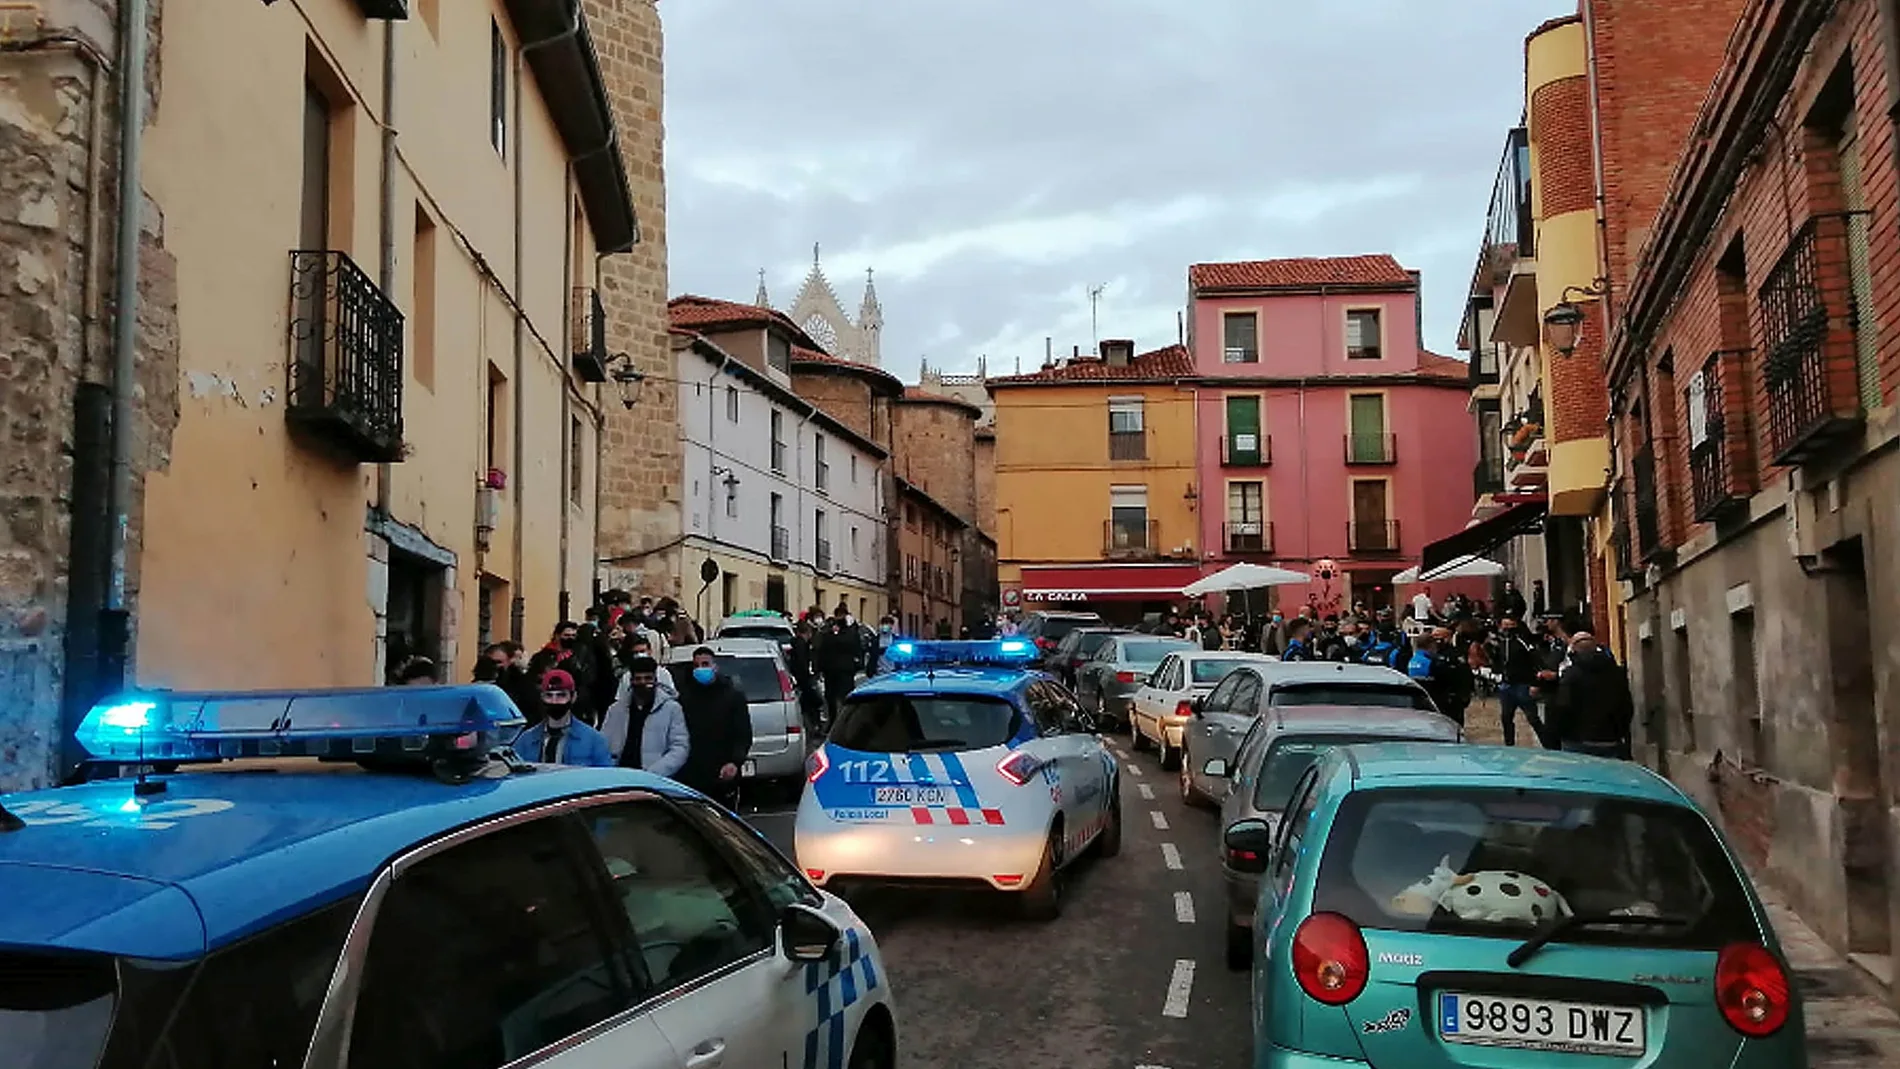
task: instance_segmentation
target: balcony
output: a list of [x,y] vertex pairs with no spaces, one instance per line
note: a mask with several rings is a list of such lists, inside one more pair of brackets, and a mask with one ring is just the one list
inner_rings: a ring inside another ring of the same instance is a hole
[[814,565],[818,572],[828,574],[832,572],[833,568],[831,543],[826,539],[820,538],[816,542]]
[[1481,457],[1473,467],[1473,492],[1475,497],[1482,497],[1488,494],[1502,493],[1505,489],[1505,474],[1501,455],[1494,454],[1488,457]]
[[1642,575],[1642,569],[1636,565],[1633,554],[1628,519],[1627,490],[1619,480],[1617,486],[1613,487],[1612,496],[1614,515],[1613,528],[1610,541],[1615,569],[1615,578],[1622,581],[1633,580]]
[[1400,552],[1399,524],[1398,520],[1353,520],[1347,524],[1348,548],[1350,554],[1361,556],[1390,556]]
[[1737,507],[1745,505],[1747,499],[1737,491],[1728,452],[1730,443],[1725,422],[1723,368],[1725,358],[1734,355],[1719,352],[1711,355],[1693,379],[1685,397],[1690,430],[1688,463],[1695,520],[1708,522]]
[[1535,254],[1535,222],[1532,211],[1530,156],[1527,128],[1520,127],[1509,131],[1495,180],[1486,220],[1485,247],[1487,258],[1495,254],[1512,260],[1533,258]]
[[1109,460],[1114,461],[1143,461],[1147,459],[1145,431],[1138,430],[1126,432],[1110,432],[1109,437]]
[[589,286],[574,290],[573,299],[571,353],[575,373],[583,382],[600,383],[608,380],[608,356],[606,334],[606,319],[599,291]]
[[1222,524],[1223,546],[1229,556],[1271,555],[1275,550],[1273,524],[1266,521],[1229,521]]
[[346,254],[326,249],[291,252],[290,331],[287,419],[294,432],[350,463],[391,463],[403,460],[403,359],[404,317],[398,308]]
[[782,526],[774,525],[771,529],[770,559],[776,562],[785,562],[790,560],[790,545],[789,530]]
[[1270,466],[1272,462],[1271,437],[1266,435],[1235,434],[1223,436],[1221,440],[1221,464],[1225,467],[1257,467]]
[[1344,447],[1345,462],[1349,465],[1389,465],[1396,463],[1396,435],[1388,433],[1376,434],[1352,433],[1344,436]]
[[1158,554],[1160,543],[1160,526],[1158,520],[1151,519],[1143,521],[1119,521],[1111,519],[1103,522],[1104,556],[1109,559],[1121,559],[1150,557]]
[[1767,413],[1765,438],[1775,464],[1796,464],[1811,459],[1836,437],[1857,427],[1860,419],[1858,399],[1851,387],[1842,391],[1831,387],[1827,353],[1831,314],[1820,281],[1819,225],[1830,223],[1830,251],[1845,260],[1844,237],[1838,233],[1840,219],[1810,219],[1799,231],[1759,292],[1763,345],[1762,372]]
[[1637,560],[1645,564],[1663,556],[1665,551],[1662,541],[1661,515],[1656,480],[1656,462],[1652,446],[1645,444],[1631,459],[1633,489],[1632,507],[1635,519]]

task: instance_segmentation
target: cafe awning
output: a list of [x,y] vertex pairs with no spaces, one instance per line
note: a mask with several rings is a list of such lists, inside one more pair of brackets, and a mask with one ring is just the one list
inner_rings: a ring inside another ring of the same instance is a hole
[[1535,500],[1512,505],[1491,517],[1476,522],[1453,534],[1425,546],[1421,555],[1419,572],[1427,574],[1461,557],[1483,555],[1512,538],[1531,531],[1540,525],[1547,511],[1547,500]]
[[1204,574],[1200,565],[1191,564],[1115,564],[1060,566],[1024,566],[1021,578],[1021,600],[1026,603],[1051,603],[1099,600],[1157,600],[1180,599],[1182,589]]

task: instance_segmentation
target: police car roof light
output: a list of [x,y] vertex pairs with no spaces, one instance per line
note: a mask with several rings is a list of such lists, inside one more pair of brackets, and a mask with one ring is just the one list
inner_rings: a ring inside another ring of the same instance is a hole
[[891,645],[887,655],[895,666],[913,667],[980,666],[984,665],[1023,666],[1035,661],[1038,652],[1033,643],[1025,639],[1001,639],[997,640],[955,640],[933,641],[902,640]]
[[424,756],[441,749],[472,757],[506,741],[526,721],[505,693],[491,684],[265,692],[151,692],[117,696],[90,709],[74,733],[76,740],[95,762],[202,762],[244,757],[319,757],[363,759]]

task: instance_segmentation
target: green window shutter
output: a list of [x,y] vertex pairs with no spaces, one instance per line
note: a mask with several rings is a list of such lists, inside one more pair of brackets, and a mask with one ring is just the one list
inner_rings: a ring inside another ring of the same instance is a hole
[[1258,464],[1261,453],[1260,399],[1255,396],[1226,398],[1226,449],[1229,462],[1236,464]]

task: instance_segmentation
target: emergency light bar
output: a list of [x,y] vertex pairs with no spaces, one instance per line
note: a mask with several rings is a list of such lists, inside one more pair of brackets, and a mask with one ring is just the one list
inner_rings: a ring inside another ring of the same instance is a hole
[[1033,663],[1039,655],[1034,643],[1027,639],[1010,638],[997,640],[935,640],[931,641],[899,640],[887,648],[886,656],[894,666],[913,667],[932,667],[992,665],[1022,666]]
[[306,757],[354,759],[464,755],[476,758],[509,741],[526,720],[502,690],[489,684],[268,692],[157,692],[122,695],[92,708],[75,731],[76,742],[97,762],[202,762],[247,757]]

